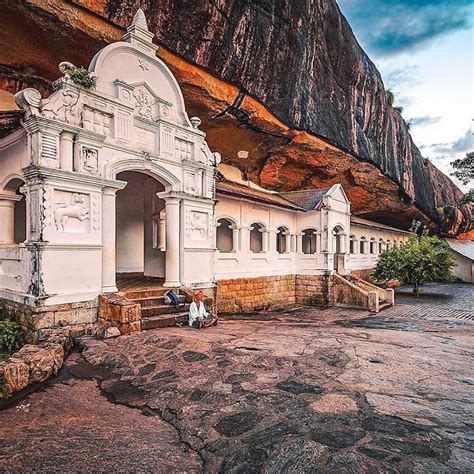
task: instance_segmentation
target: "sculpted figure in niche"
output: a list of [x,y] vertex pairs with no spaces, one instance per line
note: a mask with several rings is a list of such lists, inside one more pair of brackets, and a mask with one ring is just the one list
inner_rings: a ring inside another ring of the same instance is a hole
[[85,204],[85,196],[78,193],[74,193],[71,197],[71,204],[58,203],[54,211],[55,224],[58,230],[63,231],[65,226],[67,223],[69,218],[75,218],[81,221],[81,222],[89,218],[89,212]]
[[205,220],[207,216],[202,214],[203,213],[192,213],[191,218],[191,230],[193,234],[197,234],[202,238],[206,237],[207,229],[207,224]]
[[98,152],[96,149],[83,147],[82,150],[82,171],[86,173],[93,174],[97,173],[98,169]]

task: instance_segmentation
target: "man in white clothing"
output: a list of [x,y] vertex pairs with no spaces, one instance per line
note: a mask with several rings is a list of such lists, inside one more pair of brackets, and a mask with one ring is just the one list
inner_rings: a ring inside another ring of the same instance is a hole
[[217,325],[218,318],[211,313],[207,312],[202,301],[203,297],[203,291],[199,291],[194,294],[194,301],[191,303],[189,311],[189,326],[197,329],[206,328],[212,326]]

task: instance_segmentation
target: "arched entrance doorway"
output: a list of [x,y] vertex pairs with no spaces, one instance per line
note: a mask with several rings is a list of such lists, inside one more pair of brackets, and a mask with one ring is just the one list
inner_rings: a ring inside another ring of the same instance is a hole
[[[166,266],[166,201],[157,195],[166,191],[166,186],[156,178],[140,171],[122,171],[116,175],[116,179],[127,183],[124,189],[117,192],[115,205],[116,209],[116,263],[117,283],[119,288],[133,281],[144,281],[164,284],[167,277]],[[179,234],[173,237],[179,242]]]
[[334,253],[335,251],[334,258],[334,269],[340,274],[344,269],[344,256],[345,252],[344,243],[344,229],[340,226],[336,226],[333,230],[333,237]]

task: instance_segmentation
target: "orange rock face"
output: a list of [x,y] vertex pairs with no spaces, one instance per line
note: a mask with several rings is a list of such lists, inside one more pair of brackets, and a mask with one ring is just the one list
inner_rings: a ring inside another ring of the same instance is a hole
[[[170,32],[163,6],[153,4],[147,11],[149,26],[168,47],[160,47],[158,54],[168,65],[177,78],[183,91],[189,115],[200,116],[210,147],[221,153],[225,161],[236,163],[245,169],[251,179],[265,187],[278,190],[290,190],[314,187],[327,187],[339,182],[343,184],[355,214],[407,229],[414,218],[433,224],[437,219],[436,207],[461,195],[451,181],[429,164],[425,171],[415,167],[414,157],[418,152],[410,140],[396,163],[379,163],[370,158],[362,158],[361,138],[351,146],[350,138],[342,129],[338,140],[338,131],[345,119],[354,120],[345,104],[326,111],[329,115],[321,118],[321,123],[329,130],[327,121],[333,113],[334,125],[333,136],[329,139],[317,134],[318,124],[305,126],[302,116],[313,106],[310,101],[299,109],[292,107],[293,121],[285,112],[281,103],[273,103],[271,97],[272,82],[266,75],[265,91],[251,95],[241,85],[247,76],[237,77],[231,82],[228,73],[219,75],[219,65],[213,62],[215,52],[203,47],[196,51],[191,61],[188,54],[182,54],[185,38],[175,45],[166,35]],[[87,65],[97,50],[109,42],[118,40],[124,32],[123,27],[137,8],[134,1],[118,2],[79,0],[31,0],[23,3],[11,2],[2,9],[4,27],[0,32],[0,89],[12,94],[24,87],[36,87],[45,95],[49,93],[50,83],[58,77],[57,64],[65,60],[81,65]],[[373,113],[373,122],[377,121],[377,95],[370,89],[365,98],[367,104],[366,119]],[[217,29],[208,33],[218,45],[223,39],[217,36],[222,23],[214,24],[214,17],[202,13],[208,29]],[[397,128],[393,130],[397,146],[406,138],[406,131]],[[246,160],[239,159],[237,155],[242,149],[250,153]],[[5,111],[11,102],[8,97],[1,102]],[[328,8],[332,0],[317,0]],[[190,28],[184,11],[183,28]],[[368,121],[366,129],[368,134],[372,126]],[[295,126],[299,119],[304,129]],[[392,150],[393,146],[384,142],[384,146]],[[257,64],[255,74],[262,74]],[[399,125],[400,119],[394,115],[394,121]],[[274,61],[280,60],[277,51]],[[289,95],[301,92],[290,90]],[[274,77],[274,81],[286,79]],[[400,167],[406,170],[400,175]],[[189,48],[194,47],[190,39]]]

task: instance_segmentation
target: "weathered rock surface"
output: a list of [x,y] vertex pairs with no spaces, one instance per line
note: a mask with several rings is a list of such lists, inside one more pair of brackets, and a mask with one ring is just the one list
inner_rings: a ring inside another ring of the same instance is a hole
[[[6,427],[0,446],[7,457],[0,458],[0,470],[4,469],[10,453],[14,453],[12,469],[21,470],[32,463],[40,470],[67,466],[69,471],[120,471],[277,472],[361,472],[386,473],[409,472],[432,473],[470,472],[473,460],[470,438],[472,411],[472,376],[471,372],[473,315],[469,302],[470,286],[451,287],[451,304],[438,304],[435,292],[425,298],[421,305],[402,304],[377,315],[351,309],[303,309],[289,313],[273,313],[271,318],[257,320],[233,318],[221,321],[220,326],[204,331],[181,328],[160,329],[104,341],[84,339],[82,356],[69,358],[62,373],[41,392],[31,395],[19,406],[0,413],[0,424]],[[60,449],[43,450],[60,428]],[[18,413],[26,406],[29,414]]]
[[[4,76],[5,90],[16,90],[21,84],[34,83],[45,92],[46,82],[57,78],[57,62],[66,59],[86,66],[96,50],[106,42],[118,39],[126,26],[139,6],[145,9],[150,28],[163,46],[158,53],[169,65],[180,82],[190,114],[201,116],[211,146],[222,153],[227,160],[238,161],[237,152],[243,149],[250,152],[250,158],[240,163],[254,180],[274,189],[295,189],[313,186],[324,188],[340,181],[348,192],[355,213],[407,228],[413,217],[439,222],[436,206],[460,197],[460,192],[450,180],[422,157],[412,140],[400,114],[387,103],[383,83],[376,68],[360,47],[334,0],[306,0],[299,2],[284,0],[262,2],[253,0],[144,2],[133,0],[103,0],[95,1],[32,0],[21,5],[12,1],[4,8],[5,28],[0,34],[0,44],[10,45],[0,53],[0,79]],[[52,44],[49,37],[57,37],[58,41]]]

